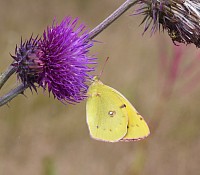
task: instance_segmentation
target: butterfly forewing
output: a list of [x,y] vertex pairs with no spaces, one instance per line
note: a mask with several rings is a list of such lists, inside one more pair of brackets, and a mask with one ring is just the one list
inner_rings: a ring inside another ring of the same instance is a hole
[[127,133],[123,139],[121,140],[123,141],[140,140],[146,137],[150,134],[150,131],[148,126],[143,118],[136,110],[128,100],[119,92],[114,89],[113,90],[124,103],[124,109],[125,107],[128,115],[128,120]]
[[90,87],[88,91],[88,97],[86,107],[87,117],[87,121],[89,128],[91,136],[96,139],[110,142],[114,142],[118,141],[124,137],[127,133],[128,117],[127,110],[124,108],[122,108],[123,103],[116,93],[110,87],[105,85],[98,81],[95,81]]
[[128,129],[127,133],[123,139],[121,140],[128,140],[126,141],[136,140],[140,140],[146,137],[150,134],[149,128],[142,116],[138,113],[132,105],[128,102],[127,104],[128,120]]

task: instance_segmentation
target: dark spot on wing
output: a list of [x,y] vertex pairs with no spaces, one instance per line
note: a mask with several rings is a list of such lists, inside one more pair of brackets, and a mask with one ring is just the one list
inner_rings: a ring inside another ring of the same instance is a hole
[[124,104],[119,107],[121,108],[125,108],[127,106]]
[[110,129],[109,131],[111,132],[113,130]]
[[96,93],[96,97],[100,97],[101,96],[100,93]]
[[116,111],[109,111],[108,114],[110,117],[114,117],[115,114],[116,116]]
[[[134,125],[132,124],[128,126],[127,127],[127,128],[134,127]],[[138,125],[138,127],[139,127],[139,126]]]
[[140,127],[138,126],[140,125],[136,124],[137,127]]
[[141,118],[140,116],[140,120],[143,120],[142,116]]
[[97,124],[96,128],[98,129],[99,127]]

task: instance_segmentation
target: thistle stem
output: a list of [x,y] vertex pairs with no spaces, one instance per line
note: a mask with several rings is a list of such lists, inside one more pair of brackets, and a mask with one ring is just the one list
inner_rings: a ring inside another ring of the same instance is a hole
[[[102,22],[92,30],[89,33],[89,39],[91,40],[94,38],[110,25],[124,13],[138,1],[136,0],[126,0],[123,4],[108,17]],[[23,93],[23,91],[28,87],[24,87],[24,85],[22,84],[17,87],[9,92],[5,95],[0,98],[0,106],[2,106],[6,104],[14,98],[19,94]],[[0,89],[8,79],[16,70],[13,66],[10,66],[7,70],[7,71],[3,73],[0,77]]]
[[16,70],[16,68],[12,66],[9,66],[7,70],[3,73],[0,75],[0,90],[2,87],[9,78]]
[[102,22],[92,30],[89,33],[89,38],[92,39],[94,38],[105,29],[110,25],[124,13],[138,1],[136,0],[126,0],[123,4],[108,17]]
[[6,104],[11,100],[17,96],[18,94],[22,94],[27,87],[25,86],[23,85],[25,84],[22,84],[20,85],[14,89],[12,90],[8,93],[2,97],[0,97],[0,106],[2,106]]

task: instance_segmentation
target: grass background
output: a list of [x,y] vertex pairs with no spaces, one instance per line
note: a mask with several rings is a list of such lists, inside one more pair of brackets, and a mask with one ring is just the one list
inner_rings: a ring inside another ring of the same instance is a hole
[[[200,72],[198,50],[193,46],[183,47],[182,56],[179,63],[178,75],[175,81],[171,75],[174,62],[177,58],[172,54],[182,47],[174,47],[166,32],[151,36],[148,32],[142,36],[143,26],[138,27],[143,17],[131,16],[133,9],[131,9],[95,39],[102,43],[96,43],[90,53],[97,55],[99,64],[96,73],[98,75],[106,58],[110,57],[101,79],[104,83],[118,90],[126,96],[143,116],[151,129],[151,135],[143,141],[126,143],[106,143],[97,141],[90,138],[86,122],[85,101],[76,105],[64,105],[50,97],[41,90],[37,93],[26,90],[26,97],[21,95],[11,101],[8,106],[1,107],[0,112],[0,175],[76,175],[80,174],[85,175],[93,174],[100,175],[141,175],[145,174],[152,175],[179,175],[198,174],[200,170],[199,164],[200,160],[200,133],[199,129],[200,117],[200,90],[199,78]],[[34,0],[0,0],[0,72],[4,71],[12,61],[8,53],[14,54],[15,45],[20,43],[20,38],[28,39],[32,33],[41,35],[47,25],[51,25],[54,16],[60,21],[66,16],[79,17],[80,21],[85,22],[89,29],[93,28],[103,20],[121,4],[123,0]],[[0,92],[0,96],[17,85],[16,76],[13,76]],[[195,63],[187,72],[186,66]],[[164,60],[164,65],[160,63]]]

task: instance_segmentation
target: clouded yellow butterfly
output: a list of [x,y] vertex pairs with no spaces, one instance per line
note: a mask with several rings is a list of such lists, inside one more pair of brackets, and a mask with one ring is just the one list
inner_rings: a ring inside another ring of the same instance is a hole
[[125,97],[121,93],[114,89],[108,86],[103,84],[98,78],[99,77],[94,77],[93,82],[90,86],[87,93],[88,96],[86,106],[87,123],[89,128],[90,134],[93,138],[98,140],[110,142],[126,141],[130,141],[139,140],[147,137],[150,133],[148,126],[142,117]]

